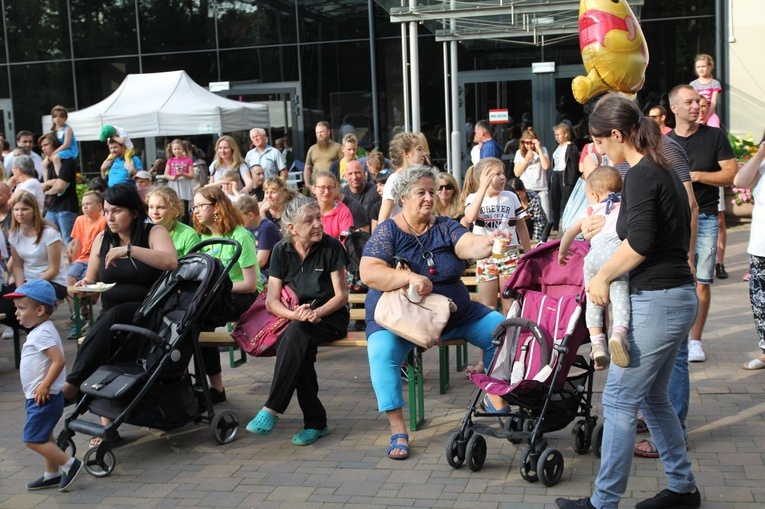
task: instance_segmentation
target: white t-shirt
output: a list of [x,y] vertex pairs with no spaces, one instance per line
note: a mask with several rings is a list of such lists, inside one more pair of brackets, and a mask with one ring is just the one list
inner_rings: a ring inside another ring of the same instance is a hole
[[[42,159],[40,155],[33,151],[31,151],[30,156],[34,163],[38,179],[43,179],[42,168]],[[15,157],[12,151],[4,156],[4,161],[3,161],[5,169],[7,175],[11,175],[11,166],[13,161]]]
[[566,165],[566,152],[569,145],[558,145],[555,150],[553,154],[553,171],[560,172],[564,172]]
[[[512,191],[502,191],[496,196],[492,197],[484,196],[478,216],[474,222],[473,233],[477,235],[490,235],[500,224],[505,215],[509,216],[509,220],[519,220],[525,218],[527,213],[523,208],[517,196]],[[519,243],[517,233],[515,226],[511,226],[512,232],[512,243],[517,245]],[[466,200],[466,211],[475,198],[477,193],[471,193]]]
[[[35,388],[44,380],[52,363],[44,351],[50,348],[59,348],[63,356],[64,351],[60,336],[52,321],[47,320],[30,331],[22,347],[19,374],[26,399],[35,399]],[[65,366],[50,388],[50,394],[56,395],[62,390],[66,377],[66,368]]]
[[394,203],[393,208],[389,217],[393,217],[401,211],[401,207],[397,204],[396,204],[392,194],[392,189],[395,182],[400,178],[400,174],[393,172],[388,178],[384,187],[382,198],[382,200],[393,200]]
[[760,178],[752,193],[755,202],[754,204],[748,251],[749,254],[760,257],[765,257],[765,161],[759,167]]
[[[62,237],[57,230],[50,226],[45,226],[39,243],[35,245],[36,237],[25,237],[20,230],[14,233],[9,233],[9,242],[23,262],[24,274],[25,280],[36,279],[49,268],[47,251],[47,247],[56,242],[62,243]],[[66,278],[64,253],[63,244],[62,246],[59,273],[55,276],[52,282],[66,286]]]
[[42,184],[37,180],[32,178],[18,184],[16,189],[21,189],[31,194],[35,197],[37,201],[41,212],[44,208],[44,204],[45,196],[42,188]]
[[[526,167],[520,178],[527,190],[538,191],[543,191],[548,189],[546,170],[542,170],[540,155],[535,152],[533,157]],[[521,154],[521,150],[517,150],[515,155],[513,163],[521,163],[526,159]],[[547,148],[543,146],[541,148],[544,155],[549,158]]]
[[125,148],[129,149],[134,148],[134,146],[127,131],[125,129],[118,126],[113,126],[116,132],[116,136],[124,139],[124,144]]
[[[216,161],[213,161],[209,167],[209,172],[213,177],[213,182],[218,182],[221,178],[223,174],[229,169],[227,168],[217,168]],[[250,174],[248,166],[244,162],[239,166],[239,171],[240,175]]]

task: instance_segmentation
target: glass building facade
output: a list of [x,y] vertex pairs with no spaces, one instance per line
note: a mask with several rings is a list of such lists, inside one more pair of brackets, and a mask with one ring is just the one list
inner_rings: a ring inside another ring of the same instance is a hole
[[[283,103],[284,114],[276,125],[272,114],[272,138],[288,130],[293,133],[299,158],[313,141],[314,124],[319,120],[331,121],[337,140],[341,125],[351,123],[365,147],[377,141],[384,149],[393,132],[403,125],[401,26],[391,23],[388,9],[400,1],[336,0],[138,0],[38,0],[33,7],[24,0],[3,0],[3,24],[0,36],[0,104],[8,134],[25,128],[41,135],[41,117],[58,103],[76,111],[100,101],[114,91],[127,74],[184,69],[200,85],[223,81],[231,82],[230,99],[267,100]],[[582,67],[576,36],[543,47],[495,40],[467,41],[459,45],[459,73],[493,71],[487,81],[474,81],[464,87],[463,117],[477,120],[488,116],[488,108],[508,107],[514,120],[530,112],[533,83],[525,78],[504,81],[501,72],[530,68],[531,62],[554,62],[561,67]],[[693,80],[693,56],[698,52],[715,53],[715,4],[707,0],[646,0],[641,10],[641,23],[652,55],[641,98],[653,102],[675,85]],[[431,26],[422,23],[419,28],[421,127],[427,133],[435,159],[444,158],[445,99],[442,43],[437,42]],[[584,111],[570,101],[570,77],[554,79],[553,107],[576,123]],[[96,142],[82,143],[83,163],[89,169],[106,155],[106,147]],[[214,140],[194,139],[207,153]],[[377,101],[379,125],[373,125],[372,102]],[[237,133],[244,151],[249,141],[243,133]],[[539,133],[549,146],[553,133]],[[373,86],[373,67],[377,76]]]

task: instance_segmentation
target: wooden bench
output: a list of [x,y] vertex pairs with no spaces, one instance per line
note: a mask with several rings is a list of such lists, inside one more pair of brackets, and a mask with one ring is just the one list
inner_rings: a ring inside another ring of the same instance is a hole
[[76,336],[78,338],[82,336],[83,328],[83,322],[80,313],[80,302],[81,296],[84,296],[87,303],[89,313],[88,320],[91,327],[94,321],[93,306],[93,302],[90,294],[84,294],[80,292],[73,286],[68,286],[67,289],[68,296],[73,297],[73,324],[75,328]]

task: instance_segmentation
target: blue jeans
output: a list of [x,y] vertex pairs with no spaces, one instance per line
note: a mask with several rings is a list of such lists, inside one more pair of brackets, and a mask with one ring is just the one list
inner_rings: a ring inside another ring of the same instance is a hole
[[[377,397],[379,412],[385,412],[401,408],[405,405],[402,391],[402,383],[400,373],[400,368],[403,361],[415,345],[387,330],[383,329],[373,333],[368,338],[368,354],[371,380]],[[464,338],[472,344],[483,350],[483,362],[487,368],[490,364],[496,348],[492,343],[492,332],[505,318],[499,313],[494,311],[477,321],[457,327],[442,336],[443,340],[458,338]]]
[[56,225],[60,232],[64,243],[63,248],[64,252],[66,251],[66,247],[71,240],[71,234],[75,221],[78,216],[77,212],[64,211],[54,212],[48,211],[45,216],[46,219]]
[[687,341],[687,335],[695,319],[698,307],[698,299],[693,284],[675,288],[653,291],[637,291],[631,295],[631,319],[628,333],[630,364],[625,369],[611,364],[603,394],[604,424],[601,464],[591,502],[598,509],[616,508],[626,488],[632,463],[638,410],[643,406],[644,416],[653,436],[669,481],[668,489],[681,493],[692,492],[696,486],[678,417],[668,398],[668,388],[679,347]]
[[698,231],[695,254],[697,278],[698,283],[709,285],[713,284],[717,244],[719,230],[717,214],[699,214],[698,219]]

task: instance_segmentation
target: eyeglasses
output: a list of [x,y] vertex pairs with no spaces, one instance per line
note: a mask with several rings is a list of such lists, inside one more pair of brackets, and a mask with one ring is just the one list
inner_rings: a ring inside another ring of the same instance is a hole
[[440,185],[438,188],[439,191],[447,190],[451,190],[450,191],[455,189],[453,184],[447,184],[445,185]]
[[191,208],[192,212],[197,212],[199,209],[200,211],[202,207],[208,206],[212,206],[215,204],[211,203],[202,203],[204,204],[193,205]]
[[333,186],[314,186],[317,192],[331,192],[335,190],[335,187]]

